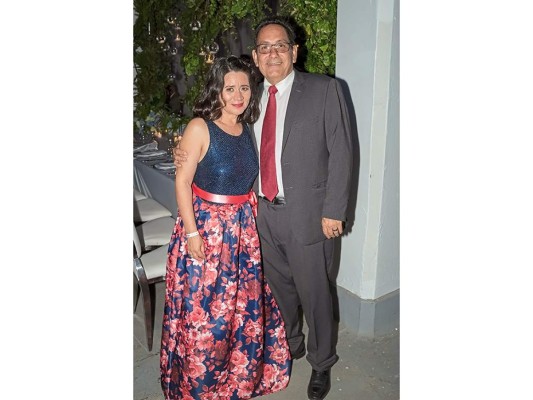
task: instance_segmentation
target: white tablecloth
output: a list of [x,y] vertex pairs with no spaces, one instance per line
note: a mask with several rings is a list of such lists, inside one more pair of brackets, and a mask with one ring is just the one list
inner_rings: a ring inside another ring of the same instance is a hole
[[134,171],[134,188],[138,190],[145,195],[157,201],[171,211],[173,218],[177,218],[177,205],[175,193],[175,186],[174,173],[170,174],[165,171],[159,170],[150,165],[148,165],[139,160],[134,159],[133,167]]

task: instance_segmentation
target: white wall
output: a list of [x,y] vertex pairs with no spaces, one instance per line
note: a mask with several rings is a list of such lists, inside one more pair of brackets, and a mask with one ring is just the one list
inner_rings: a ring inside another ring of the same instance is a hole
[[400,256],[399,239],[400,224],[399,215],[400,211],[399,206],[399,182],[400,178],[399,151],[400,147],[399,138],[399,11],[399,0],[388,0],[379,3],[386,3],[383,12],[377,14],[382,16],[379,23],[382,27],[384,43],[383,48],[387,49],[390,45],[388,53],[390,57],[390,68],[387,72],[388,80],[384,76],[380,78],[389,83],[388,92],[388,99],[386,135],[386,147],[384,171],[381,224],[382,228],[380,232],[378,260],[375,297],[379,297],[399,288],[399,260]]
[[337,284],[363,299],[376,299],[399,288],[399,104],[398,21],[399,13],[398,0],[338,0],[337,19],[337,44],[336,77],[346,82],[356,115],[360,156],[359,183],[354,225],[351,232],[343,238],[339,272]]

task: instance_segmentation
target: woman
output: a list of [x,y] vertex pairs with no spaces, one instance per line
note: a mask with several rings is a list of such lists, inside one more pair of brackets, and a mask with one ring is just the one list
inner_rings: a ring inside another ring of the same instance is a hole
[[258,162],[248,125],[258,119],[259,109],[252,69],[249,63],[236,56],[216,59],[208,74],[205,88],[193,109],[194,117],[186,127],[180,145],[189,155],[189,162],[176,172],[176,193],[179,213],[169,246],[166,279],[166,293],[160,359],[162,389],[166,399],[247,399],[279,391],[288,385],[292,364],[283,322],[277,305],[263,277],[258,235],[255,223],[255,194],[250,190],[258,172]]

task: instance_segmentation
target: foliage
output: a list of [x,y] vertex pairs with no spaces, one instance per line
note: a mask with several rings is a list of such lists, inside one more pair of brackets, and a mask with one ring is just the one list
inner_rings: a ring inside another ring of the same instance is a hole
[[163,109],[156,111],[151,110],[146,116],[136,115],[134,117],[134,131],[138,133],[142,137],[145,135],[161,136],[162,135],[175,135],[182,130],[183,126],[179,124],[185,122],[187,118],[181,118]]
[[150,118],[155,114],[159,115],[158,121],[171,129],[177,129],[182,123],[184,118],[175,114],[168,105],[167,92],[169,76],[171,72],[171,53],[165,50],[165,43],[160,43],[159,38],[163,36],[168,29],[167,18],[175,3],[171,0],[134,0],[135,21],[134,26],[134,56],[133,54],[135,73],[134,82],[135,86],[134,101],[135,105],[134,116],[134,131],[142,131],[142,127],[149,124]]
[[[238,39],[237,25],[244,22],[251,27],[272,11],[266,1],[248,0],[134,0],[135,21],[134,26],[135,104],[134,115],[134,130],[138,132],[146,125],[153,129],[173,131],[190,119],[189,111],[204,85],[206,73],[214,56],[229,54],[229,42]],[[309,0],[278,0],[279,15],[290,15],[305,31],[305,48],[301,48],[305,61],[306,71],[333,75],[335,67],[336,13],[337,1]],[[178,84],[184,86],[178,90]]]
[[337,1],[303,0],[280,0],[280,14],[290,15],[305,32],[305,52],[306,58],[304,66],[308,72],[327,74],[331,76],[335,75],[336,51],[336,33],[337,11]]
[[[267,7],[263,2],[255,0],[220,0],[216,1],[202,0],[185,0],[186,7],[178,16],[179,23],[182,28],[183,40],[183,55],[182,64],[186,81],[189,83],[189,88],[185,96],[185,102],[190,108],[201,91],[204,83],[204,78],[210,66],[209,62],[206,62],[210,56],[210,49],[222,47],[218,54],[228,54],[228,38],[237,38],[236,21],[246,19],[254,26],[265,14]],[[193,27],[198,29],[194,31]],[[215,52],[211,57],[215,56]]]

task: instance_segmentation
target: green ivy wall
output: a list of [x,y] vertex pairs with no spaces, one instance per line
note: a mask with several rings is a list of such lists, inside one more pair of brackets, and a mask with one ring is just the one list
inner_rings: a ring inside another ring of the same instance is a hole
[[289,17],[295,22],[300,46],[298,67],[309,72],[321,73],[333,76],[335,72],[336,17],[337,1],[311,0],[288,0],[268,1],[246,0],[182,0],[178,1],[164,0],[134,0],[135,15],[133,52],[135,69],[134,122],[134,131],[145,129],[149,126],[162,132],[173,131],[190,119],[190,109],[204,82],[205,75],[214,57],[229,54],[250,55],[253,44],[253,26],[266,15],[277,14]]

